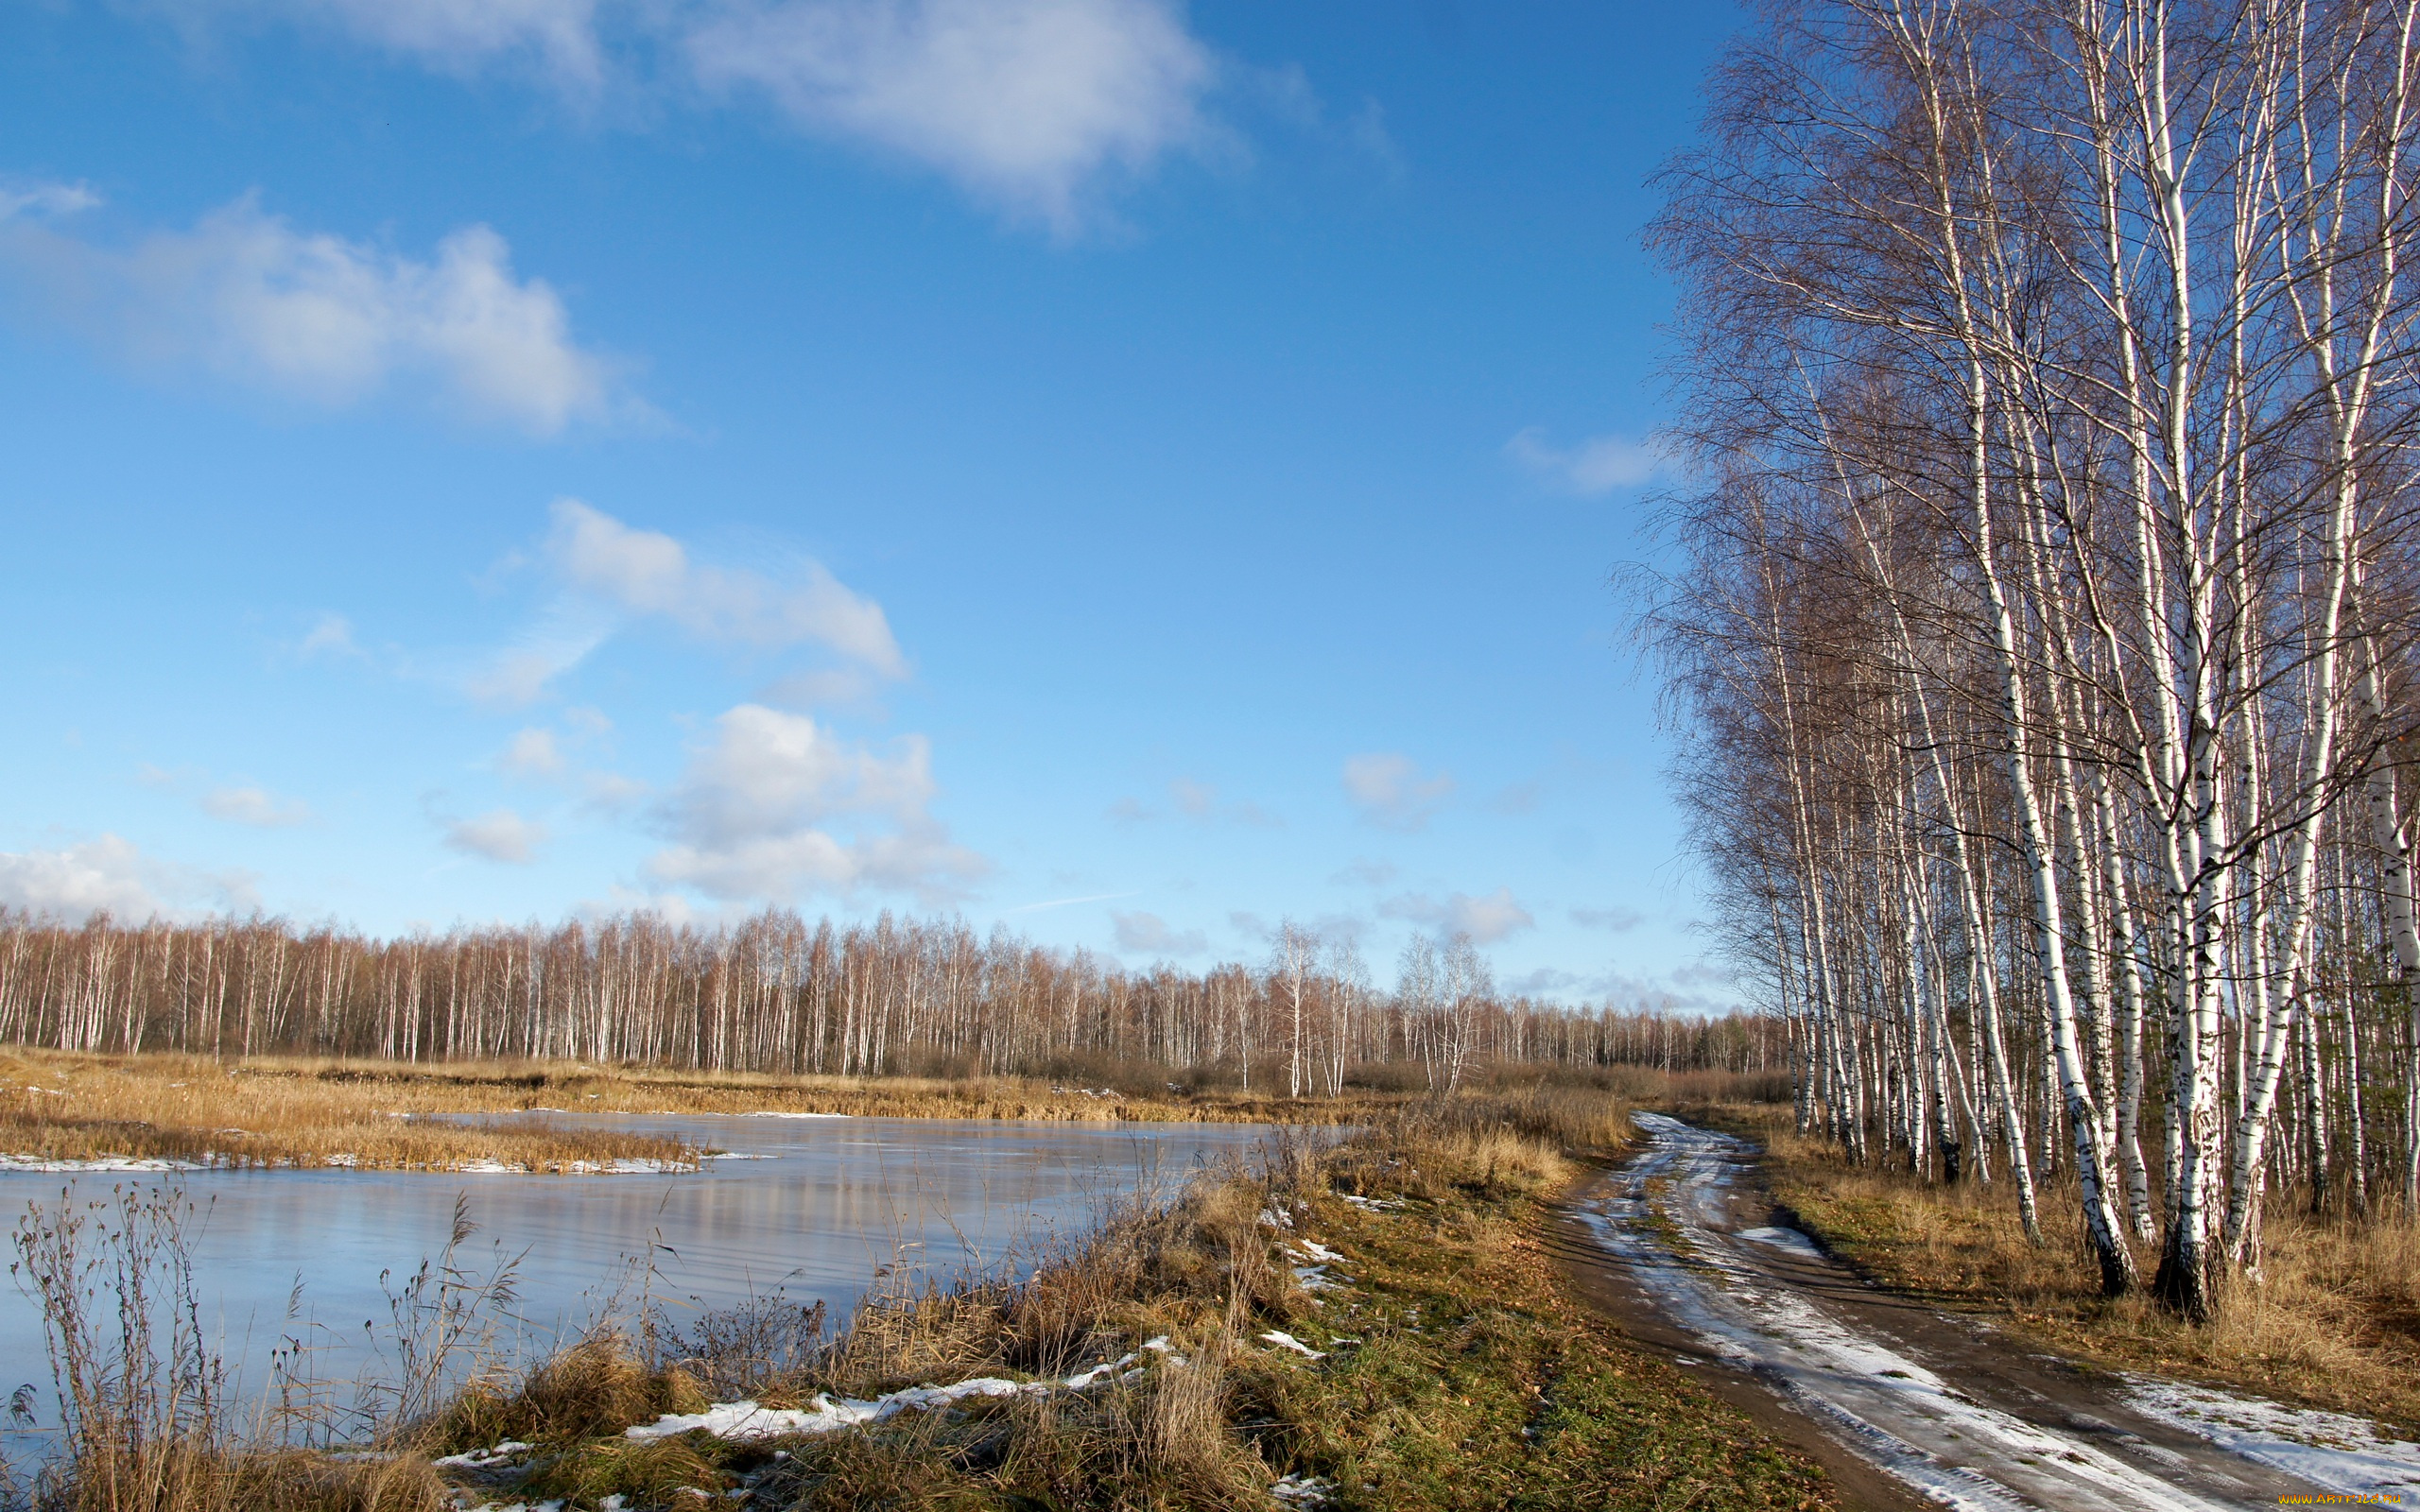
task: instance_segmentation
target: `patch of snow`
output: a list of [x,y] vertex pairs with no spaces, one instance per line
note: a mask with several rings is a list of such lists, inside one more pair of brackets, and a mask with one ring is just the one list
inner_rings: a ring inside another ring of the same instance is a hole
[[1793,1228],[1775,1227],[1762,1227],[1738,1231],[1737,1237],[1774,1247],[1820,1259],[1822,1253],[1820,1247],[1805,1234]]
[[2409,1501],[2420,1496],[2420,1444],[2386,1436],[2375,1423],[2349,1416],[2239,1397],[2200,1385],[2129,1375],[2127,1398],[2135,1408],[2182,1428],[2228,1451],[2306,1480],[2329,1492],[2390,1502]]
[[531,1443],[507,1439],[486,1450],[477,1450],[437,1458],[430,1462],[433,1466],[475,1469],[488,1469],[509,1462],[517,1455],[527,1452],[534,1447]]
[[1270,1494],[1280,1501],[1305,1507],[1323,1505],[1329,1499],[1334,1487],[1333,1482],[1296,1472],[1281,1479],[1270,1486]]
[[1340,1194],[1341,1200],[1365,1211],[1397,1211],[1405,1205],[1399,1199],[1379,1199],[1347,1194]]
[[340,1168],[350,1168],[359,1165],[359,1156],[349,1153],[339,1153],[325,1157],[322,1163],[327,1166]]
[[1331,1277],[1325,1265],[1291,1266],[1292,1273],[1298,1285],[1306,1291],[1341,1290],[1350,1279]]
[[209,1169],[214,1162],[174,1160],[159,1158],[107,1156],[85,1159],[56,1159],[25,1154],[0,1154],[0,1171],[49,1173],[133,1172],[184,1172]]
[[1133,1367],[1146,1351],[1158,1352],[1183,1364],[1164,1334],[1117,1359],[1058,1381],[1017,1382],[996,1377],[979,1377],[947,1385],[910,1387],[866,1400],[819,1394],[803,1409],[769,1408],[752,1400],[712,1404],[703,1413],[663,1415],[653,1423],[626,1428],[626,1438],[648,1441],[700,1431],[725,1440],[749,1441],[823,1433],[885,1420],[903,1412],[941,1409],[968,1399],[1040,1395],[1062,1390],[1084,1391],[1112,1379],[1127,1384],[1142,1379],[1146,1371]]
[[1291,1229],[1294,1226],[1292,1215],[1284,1210],[1271,1206],[1263,1210],[1258,1216],[1259,1223],[1266,1227]]
[[1312,1349],[1288,1332],[1278,1331],[1270,1331],[1258,1336],[1263,1340],[1297,1352],[1311,1360],[1325,1359],[1324,1353]]
[[566,1168],[571,1174],[593,1175],[639,1175],[683,1173],[697,1169],[683,1160],[646,1159],[616,1159],[603,1162],[573,1161]]
[[801,1120],[815,1119],[845,1119],[855,1115],[837,1112],[812,1112],[771,1110],[764,1110],[736,1115],[742,1117]]
[[1327,1263],[1337,1263],[1344,1260],[1345,1256],[1305,1237],[1300,1241],[1301,1250],[1305,1257],[1312,1261]]

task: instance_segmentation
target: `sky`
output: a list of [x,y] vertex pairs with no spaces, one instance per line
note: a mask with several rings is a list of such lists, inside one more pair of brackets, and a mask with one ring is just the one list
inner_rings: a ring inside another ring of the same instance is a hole
[[1693,136],[1702,79],[1738,16],[1726,7],[1362,1],[1280,7],[1145,0],[0,0],[0,500],[9,572],[1,603],[0,902],[70,918],[255,911],[384,933],[653,909],[708,924],[774,904],[841,919],[946,913],[1139,967],[1261,958],[1283,918],[1356,939],[1382,984],[1414,934],[1470,933],[1506,988],[1564,1000],[1728,1002],[1662,771],[1654,681],[1631,649],[1614,569],[1649,554],[1670,288],[1641,246],[1657,167]]

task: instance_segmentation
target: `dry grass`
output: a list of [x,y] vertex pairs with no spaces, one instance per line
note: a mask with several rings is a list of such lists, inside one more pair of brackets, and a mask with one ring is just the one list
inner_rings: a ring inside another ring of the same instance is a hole
[[[1773,1192],[1825,1246],[1887,1282],[1955,1307],[1982,1312],[2066,1355],[2112,1368],[2148,1370],[2242,1388],[2420,1429],[2420,1225],[2401,1213],[2364,1224],[2309,1217],[2290,1204],[2273,1204],[2264,1230],[2265,1261],[2259,1277],[2231,1286],[2217,1322],[2196,1326],[2138,1295],[2111,1301],[2100,1297],[2072,1181],[2048,1183],[2038,1194],[2046,1243],[2037,1247],[2025,1241],[2009,1185],[1940,1187],[1901,1173],[1851,1168],[1832,1144],[1791,1135],[1785,1111],[1778,1126],[1765,1130]],[[2147,1276],[2157,1258],[2151,1246],[2138,1246],[2137,1259]]]
[[681,1141],[652,1134],[564,1127],[541,1119],[481,1125],[395,1115],[510,1110],[506,1108],[444,1107],[442,1098],[389,1095],[376,1085],[285,1067],[224,1067],[183,1057],[103,1057],[17,1050],[0,1053],[0,1156],[56,1161],[126,1158],[228,1165],[349,1166],[451,1171],[486,1160],[536,1172],[576,1174],[627,1160],[694,1169],[700,1152]]

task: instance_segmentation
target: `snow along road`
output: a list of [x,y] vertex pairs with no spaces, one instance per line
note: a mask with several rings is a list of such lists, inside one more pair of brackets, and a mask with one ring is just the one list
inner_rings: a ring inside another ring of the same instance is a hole
[[1859,1505],[1942,1505],[1979,1512],[2185,1512],[2265,1506],[2324,1493],[2409,1504],[2420,1499],[2420,1445],[2390,1439],[2363,1421],[2149,1378],[2087,1374],[1980,1324],[1932,1311],[1862,1282],[1793,1228],[1774,1227],[1770,1202],[1757,1195],[1751,1143],[1656,1114],[1639,1113],[1651,1147],[1583,1192],[1567,1217],[1588,1246],[1563,1246],[1564,1261],[1590,1293],[1773,1429],[1824,1458]]

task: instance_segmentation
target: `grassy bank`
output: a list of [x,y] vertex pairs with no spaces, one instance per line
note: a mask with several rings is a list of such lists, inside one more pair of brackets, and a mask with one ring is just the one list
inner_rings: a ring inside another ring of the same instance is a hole
[[[1155,1068],[1095,1068],[1092,1079],[789,1076],[682,1072],[561,1061],[416,1063],[266,1057],[228,1063],[167,1053],[120,1057],[0,1048],[0,1160],[81,1161],[112,1159],[457,1170],[484,1161],[547,1173],[610,1169],[615,1160],[693,1166],[700,1153],[674,1141],[636,1133],[572,1129],[544,1120],[544,1113],[837,1113],[865,1116],[1070,1122],[1173,1122],[1357,1124],[1390,1118],[1424,1101],[1413,1068],[1387,1068],[1399,1088],[1351,1087],[1342,1097],[1292,1099],[1234,1089],[1172,1087]],[[1599,1079],[1641,1099],[1738,1082],[1716,1073],[1676,1078],[1619,1067]],[[541,1114],[487,1125],[418,1122],[429,1116]],[[1518,1069],[1481,1073],[1501,1090],[1517,1090],[1526,1074]]]
[[[1944,1305],[1986,1315],[2067,1357],[2113,1369],[2134,1369],[2204,1381],[2385,1420],[2420,1432],[2420,1226],[2399,1211],[2363,1223],[2310,1216],[2294,1199],[2272,1200],[2264,1229],[2265,1257],[2259,1279],[2232,1286],[2217,1322],[2195,1326],[2137,1295],[2110,1301],[2100,1297],[2071,1177],[2044,1184],[2038,1196],[2045,1244],[2028,1244],[2007,1182],[1945,1188],[1902,1172],[1853,1168],[1831,1143],[1794,1136],[1788,1109],[1717,1109],[1716,1119],[1767,1142],[1766,1166],[1775,1196],[1827,1247],[1886,1283]],[[2156,1246],[2139,1244],[2136,1258],[2146,1277],[2156,1264]]]
[[639,1132],[571,1128],[539,1118],[485,1125],[423,1121],[417,1114],[506,1112],[538,1104],[531,1086],[513,1088],[499,1075],[449,1091],[433,1086],[414,1093],[377,1080],[355,1080],[343,1068],[250,1064],[231,1067],[182,1057],[104,1057],[16,1050],[0,1053],[0,1163],[160,1160],[179,1164],[327,1166],[455,1171],[490,1165],[561,1175],[607,1170],[695,1168],[701,1151],[679,1140]]
[[[486,1162],[548,1173],[613,1169],[614,1161],[694,1166],[700,1152],[673,1140],[641,1133],[570,1128],[544,1118],[545,1112],[678,1113],[824,1112],[877,1116],[1064,1121],[1296,1121],[1354,1117],[1392,1099],[1374,1095],[1299,1104],[1236,1093],[1145,1093],[1019,1079],[829,1078],[672,1073],[556,1062],[398,1063],[265,1058],[227,1064],[172,1054],[112,1057],[21,1049],[0,1051],[0,1158],[40,1161],[122,1160],[453,1170]],[[474,1125],[424,1118],[534,1113],[541,1117]]]
[[[1401,1111],[1337,1147],[1292,1143],[1268,1168],[1202,1177],[1170,1205],[1124,1212],[1021,1280],[981,1275],[872,1297],[834,1338],[817,1313],[770,1304],[676,1330],[647,1316],[605,1324],[529,1373],[476,1372],[468,1389],[419,1411],[395,1410],[364,1431],[351,1458],[268,1453],[228,1435],[195,1437],[199,1492],[136,1502],[105,1489],[136,1482],[122,1432],[85,1438],[42,1497],[60,1512],[244,1512],[269,1505],[435,1512],[449,1499],[596,1509],[691,1505],[745,1492],[751,1508],[1563,1507],[1754,1509],[1833,1506],[1818,1471],[1652,1356],[1632,1348],[1567,1293],[1538,1244],[1544,1201],[1576,1174],[1569,1151],[1606,1150],[1628,1136],[1618,1105],[1599,1093],[1536,1091]],[[815,1432],[852,1413],[875,1420]]]

